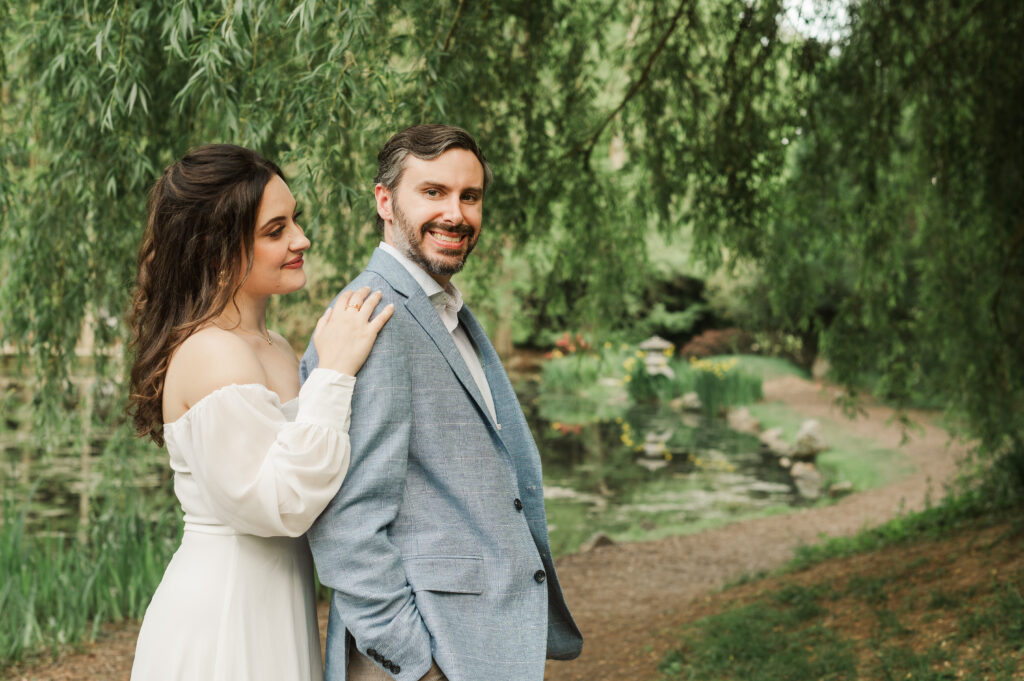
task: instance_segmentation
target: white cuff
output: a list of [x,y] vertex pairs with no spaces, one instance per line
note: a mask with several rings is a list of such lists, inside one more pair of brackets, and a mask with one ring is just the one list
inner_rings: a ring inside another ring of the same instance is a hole
[[299,406],[295,422],[311,423],[340,430],[347,433],[350,422],[352,396],[357,378],[327,368],[317,368],[312,371],[300,389],[299,398]]

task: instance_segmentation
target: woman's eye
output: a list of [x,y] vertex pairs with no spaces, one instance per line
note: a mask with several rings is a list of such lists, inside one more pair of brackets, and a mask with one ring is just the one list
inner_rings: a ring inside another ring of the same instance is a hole
[[292,220],[296,222],[303,213],[302,209],[298,209],[294,212]]
[[279,227],[268,234],[268,236],[275,239],[280,237],[283,233],[284,229],[283,227]]

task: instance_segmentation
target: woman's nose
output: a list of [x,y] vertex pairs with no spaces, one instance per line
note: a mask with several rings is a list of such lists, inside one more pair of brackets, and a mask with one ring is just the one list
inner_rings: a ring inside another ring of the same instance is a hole
[[310,240],[305,234],[301,227],[296,224],[296,232],[293,237],[290,247],[292,251],[303,251],[309,248],[311,244]]

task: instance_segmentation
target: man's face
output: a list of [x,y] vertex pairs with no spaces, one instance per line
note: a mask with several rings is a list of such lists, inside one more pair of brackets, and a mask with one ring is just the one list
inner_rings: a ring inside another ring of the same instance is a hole
[[378,184],[375,190],[378,212],[385,222],[385,241],[422,267],[443,285],[463,267],[466,259],[475,246],[481,230],[484,174],[482,165],[470,150],[452,148],[432,160],[423,160],[410,155],[405,159],[402,177],[393,192]]

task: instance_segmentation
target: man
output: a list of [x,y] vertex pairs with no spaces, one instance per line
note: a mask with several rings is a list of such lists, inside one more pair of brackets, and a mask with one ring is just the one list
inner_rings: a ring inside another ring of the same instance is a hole
[[[378,224],[384,238],[365,271],[348,286],[383,291],[382,306],[394,302],[396,310],[357,377],[351,417],[351,467],[339,493],[308,534],[321,581],[333,589],[327,643],[327,681],[399,680],[502,681],[542,681],[545,658],[574,659],[581,652],[582,638],[564,602],[551,559],[543,502],[540,457],[511,385],[491,343],[449,279],[461,269],[480,236],[484,196],[492,174],[475,140],[466,131],[448,126],[422,124],[397,133],[381,150],[375,188]],[[303,380],[318,363],[312,342],[301,363]]]

